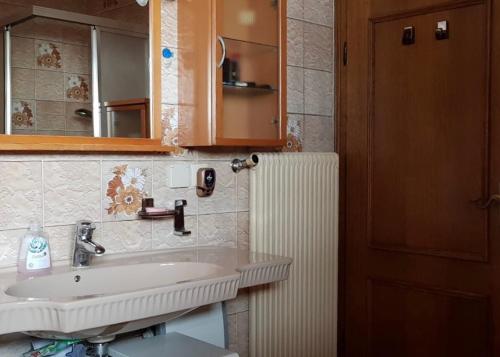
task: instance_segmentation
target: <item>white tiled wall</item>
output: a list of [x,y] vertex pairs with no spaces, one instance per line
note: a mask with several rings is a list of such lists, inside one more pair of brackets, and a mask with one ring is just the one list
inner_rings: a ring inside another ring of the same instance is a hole
[[[208,198],[197,198],[194,188],[172,189],[168,187],[170,163],[179,160],[168,156],[128,156],[114,157],[94,155],[84,156],[0,156],[0,170],[3,180],[0,191],[0,268],[15,265],[18,239],[24,232],[30,221],[40,221],[51,236],[51,242],[54,247],[53,256],[54,261],[67,259],[73,238],[71,232],[76,220],[89,219],[97,223],[96,237],[107,249],[110,254],[128,251],[148,250],[161,248],[193,246],[200,244],[211,245],[237,246],[238,239],[237,232],[244,236],[239,240],[246,242],[248,233],[237,216],[248,215],[248,171],[236,175],[231,171],[226,155],[215,157],[199,157],[195,151],[183,163],[214,167],[218,174],[217,188],[213,196]],[[145,191],[156,198],[156,206],[172,205],[175,198],[188,200],[186,227],[193,231],[193,235],[179,238],[173,235],[173,220],[155,221],[141,220],[135,215],[111,216],[106,209],[109,203],[106,193],[108,181],[113,177],[112,168],[125,164],[143,169],[146,176]]]
[[333,33],[333,0],[288,0],[288,97],[289,131],[293,130],[299,133],[303,151],[313,152],[334,151],[333,108],[334,99],[333,94],[334,87],[333,70],[334,66],[333,59],[334,44]]

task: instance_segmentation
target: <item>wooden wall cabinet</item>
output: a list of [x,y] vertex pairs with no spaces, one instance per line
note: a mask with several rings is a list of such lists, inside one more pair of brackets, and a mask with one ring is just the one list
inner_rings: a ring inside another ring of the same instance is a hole
[[286,104],[286,0],[178,0],[179,66],[179,145],[187,147],[224,146],[279,147],[285,144],[287,127]]

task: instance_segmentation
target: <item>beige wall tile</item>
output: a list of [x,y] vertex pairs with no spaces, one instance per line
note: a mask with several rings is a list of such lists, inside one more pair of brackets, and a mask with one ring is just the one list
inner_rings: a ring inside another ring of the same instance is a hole
[[237,351],[241,357],[248,357],[249,353],[249,311],[237,313],[237,317],[238,339],[238,347]]
[[329,71],[333,71],[333,32],[332,28],[308,23],[304,23],[304,66],[307,68]]
[[37,130],[60,130],[65,131],[64,102],[46,101],[36,101],[36,126]]
[[70,161],[66,162],[44,162],[44,203],[45,225],[64,225],[73,224],[78,221],[84,219],[89,219],[93,221],[100,221],[100,194],[101,190],[100,173],[100,165],[98,161]]
[[295,66],[304,66],[304,22],[299,20],[292,19],[288,19],[287,23],[288,25],[287,52],[287,64]]
[[50,71],[44,70],[37,70],[35,78],[36,86],[36,100],[41,100],[64,101],[64,74],[61,72]]
[[178,46],[177,20],[177,1],[163,0],[161,5],[162,17],[162,29],[161,40],[162,46],[177,48]]
[[191,231],[191,235],[179,236],[174,234],[174,217],[153,221],[152,249],[158,249],[179,248],[196,246],[197,242],[197,233],[198,225],[196,216],[187,216],[185,219],[185,229]]
[[33,129],[13,129],[12,131],[12,135],[36,135],[36,131]]
[[227,212],[232,212],[236,211],[237,204],[236,189],[236,176],[231,169],[228,162],[210,161],[202,163],[204,167],[213,168],[216,170],[216,184],[215,189],[212,195],[208,197],[200,197],[198,200],[198,210],[199,214],[209,214]]
[[12,97],[22,99],[35,99],[35,71],[31,69],[12,68]]
[[34,25],[35,31],[35,37],[40,40],[46,40],[50,41],[63,42],[64,36],[64,27],[65,25],[63,21],[55,20],[41,17],[37,17],[34,19],[35,27]]
[[248,150],[240,148],[211,147],[213,148],[207,148],[202,151],[195,152],[197,155],[199,160],[203,162],[201,163],[205,165],[205,161],[224,161],[229,162],[236,157],[248,155]]
[[249,211],[249,170],[243,170],[236,175],[237,183],[237,211]]
[[65,136],[74,136],[89,137],[93,137],[93,131],[65,131]]
[[45,130],[41,129],[36,131],[35,135],[42,136],[65,136],[65,131],[63,130]]
[[75,110],[83,108],[92,111],[92,107],[90,103],[77,103],[65,102],[65,113],[66,127],[66,131],[81,132],[88,132],[92,131],[93,127],[92,118],[83,118],[75,114]]
[[42,169],[41,162],[0,162],[0,171],[2,174],[2,183],[0,186],[0,229],[12,229],[28,227],[30,221],[42,222]]
[[293,113],[304,113],[304,69],[299,67],[287,66],[287,111]]
[[178,52],[175,48],[171,48],[174,54],[172,58],[161,58],[162,64],[162,104],[178,104]]
[[107,222],[102,223],[102,231],[99,243],[104,246],[108,254],[112,254],[126,252],[131,252],[151,250],[152,246],[152,221],[148,220],[139,220],[135,221]]
[[49,114],[60,115],[64,115],[65,113],[65,106],[64,102],[52,101],[36,101],[36,112],[39,113]]
[[312,116],[307,115],[305,119],[305,135],[304,150],[308,152],[334,152],[334,138],[333,119],[332,117]]
[[19,247],[20,241],[26,232],[26,228],[21,230],[16,230],[0,231],[0,267],[16,266],[17,262],[17,258]]
[[90,48],[86,46],[68,44],[64,44],[62,48],[63,48],[64,60],[64,70],[65,72],[81,74],[89,74],[90,58]]
[[237,212],[237,247],[240,249],[248,250],[250,245],[249,232],[249,212]]
[[65,128],[65,117],[63,116],[51,114],[43,113],[37,113],[36,118],[36,122],[37,132],[45,130],[56,131],[62,131],[64,134]]
[[307,21],[332,27],[333,25],[333,0],[304,0],[304,19]]
[[333,84],[332,79],[332,74],[327,72],[306,69],[304,78],[305,88],[305,113],[308,114],[329,116],[333,116],[333,92],[332,88]]
[[236,213],[226,213],[222,214],[200,215],[198,218],[198,244],[204,246],[208,245],[213,246],[221,246],[236,247]]
[[17,36],[11,36],[12,53],[11,62],[12,67],[33,69],[35,64],[35,55],[34,40],[30,38],[19,37]]
[[249,293],[248,288],[244,288],[246,289],[240,289],[236,298],[225,302],[226,307],[226,311],[228,315],[236,314],[237,313],[244,312],[249,310]]
[[90,46],[90,33],[88,25],[82,25],[71,23],[64,23],[63,32],[63,42],[66,43],[75,44],[79,45]]
[[287,16],[291,18],[299,19],[303,19],[304,15],[304,0],[288,0],[287,5]]
[[227,331],[226,331],[228,338],[228,347],[230,351],[235,352],[238,348],[238,337],[237,322],[237,318],[236,314],[232,314],[227,316]]

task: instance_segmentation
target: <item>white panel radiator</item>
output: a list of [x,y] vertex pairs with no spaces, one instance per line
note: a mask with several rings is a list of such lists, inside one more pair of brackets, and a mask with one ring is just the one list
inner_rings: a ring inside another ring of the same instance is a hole
[[250,356],[255,357],[336,357],[337,341],[338,209],[338,158],[336,154],[316,153],[304,154],[259,154],[259,164],[250,172],[250,243],[252,251],[288,256],[294,258],[288,281],[253,289],[250,296]]

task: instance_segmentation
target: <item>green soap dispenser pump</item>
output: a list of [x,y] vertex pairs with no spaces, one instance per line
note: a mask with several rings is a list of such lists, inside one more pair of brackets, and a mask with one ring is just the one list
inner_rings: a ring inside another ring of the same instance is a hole
[[30,276],[37,275],[42,275],[51,272],[51,258],[50,253],[49,238],[43,231],[40,225],[32,223],[26,233],[21,239],[18,258],[17,270],[19,274]]

